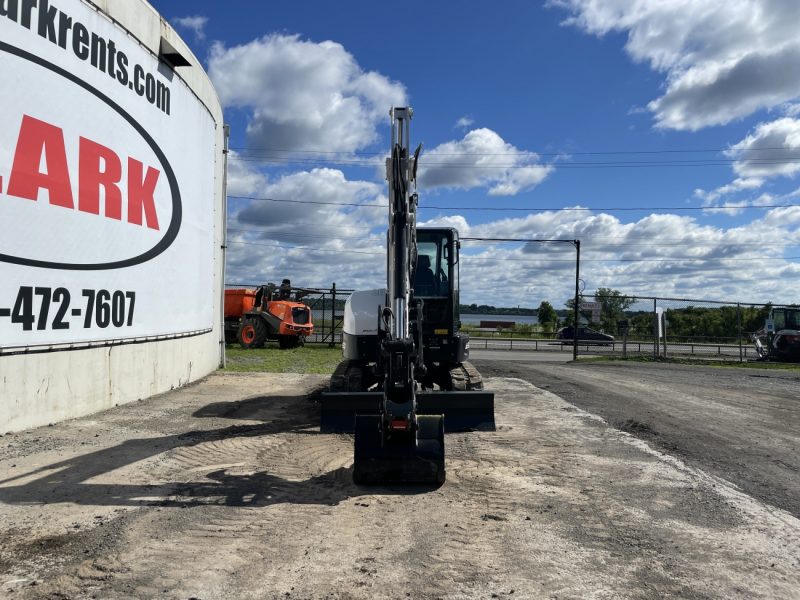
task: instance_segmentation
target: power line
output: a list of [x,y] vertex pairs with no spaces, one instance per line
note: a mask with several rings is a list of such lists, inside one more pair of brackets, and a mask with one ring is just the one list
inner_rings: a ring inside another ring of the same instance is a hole
[[[647,263],[651,262],[660,263],[708,262],[723,261],[737,261],[752,262],[766,260],[782,260],[787,261],[800,259],[800,255],[790,257],[765,257],[733,258],[721,257],[707,258],[690,257],[684,258],[680,257],[665,259],[626,259],[622,258],[610,259],[590,259],[581,257],[581,263],[588,262],[595,262],[599,263],[612,262],[637,263]],[[532,260],[518,259],[498,257],[471,257],[468,255],[460,255],[467,260],[491,261],[532,262]],[[559,262],[575,264],[575,259],[542,259],[549,263]],[[542,268],[538,264],[536,268]]]
[[[471,153],[464,152],[456,153],[435,152],[436,156],[528,156],[532,154],[557,157],[564,156],[597,156],[630,155],[681,154],[715,153],[720,154],[738,150],[730,148],[700,149],[676,149],[642,150],[593,151],[573,152],[569,151],[551,152],[544,152],[535,150],[511,152],[491,153],[487,152]],[[232,147],[229,149],[239,152],[280,152],[285,153],[354,155],[359,156],[388,156],[388,152],[382,151],[320,150],[310,149],[300,149],[257,147]],[[780,151],[797,151],[797,148],[775,147],[762,147],[760,148],[748,148],[745,152]]]
[[292,246],[288,247],[280,244],[266,244],[257,242],[243,241],[234,241],[228,240],[226,244],[232,244],[253,246],[266,247],[274,247],[287,250],[306,249],[318,252],[326,252],[343,253],[343,252],[359,254],[378,255],[385,256],[385,252],[373,252],[352,250],[332,249],[327,249],[310,246]]
[[[635,207],[499,207],[492,206],[472,207],[449,207],[433,205],[420,204],[419,209],[427,209],[453,211],[481,211],[504,212],[556,212],[589,211],[621,212],[636,211],[724,211],[750,209],[760,209],[791,208],[800,207],[800,204],[755,204],[750,203],[735,206],[717,207],[675,206]],[[359,203],[288,199],[283,199],[267,197],[229,195],[228,199],[240,199],[254,201],[335,206],[345,206],[375,209],[388,210],[388,205],[365,204]]]
[[[690,245],[693,247],[713,247],[728,248],[738,246],[764,246],[764,242],[726,242],[722,241],[716,242],[695,242],[688,240],[682,242],[664,243],[657,241],[644,241],[640,243],[630,243],[626,242],[602,244],[603,246],[611,248],[644,247],[678,247]],[[608,250],[601,248],[594,248],[589,244],[603,238],[585,238],[580,238],[582,245],[582,251],[593,252],[603,252]],[[770,244],[770,247],[791,247],[800,246],[800,242],[795,243],[786,243]],[[485,242],[475,242],[475,245],[482,246],[491,246],[495,243],[487,241]],[[648,238],[634,238],[643,240]]]
[[[669,243],[661,241],[653,241],[648,238],[597,237],[581,238],[583,246],[582,250],[586,252],[605,252],[610,251],[603,248],[594,248],[589,245],[592,241],[612,239],[628,239],[642,242],[638,243],[623,242],[619,243],[608,243],[604,245],[611,248],[662,247],[681,247],[690,244],[694,248],[711,247],[724,249],[753,246],[764,246],[763,242],[710,241],[706,242],[691,240],[679,240]],[[281,231],[277,232],[266,229],[229,227],[228,232],[263,234],[271,234],[276,237],[287,238],[316,239],[331,241],[367,241],[370,239],[363,236],[333,236],[322,234],[313,234]],[[800,247],[800,241],[793,243],[770,242],[770,247]],[[384,237],[380,234],[369,234],[374,241],[383,243]],[[472,242],[479,246],[490,246],[496,243],[491,241]],[[462,242],[468,238],[461,238]]]
[[[426,161],[421,164],[422,168],[486,170],[513,169],[525,169],[533,167],[554,167],[560,170],[579,169],[643,168],[715,167],[720,166],[728,167],[741,162],[745,162],[760,166],[775,166],[800,164],[800,155],[782,158],[712,159],[683,160],[641,161],[571,162],[516,163],[506,164],[489,164],[437,162]],[[231,156],[229,161],[292,164],[325,165],[378,168],[383,166],[382,162],[363,160],[337,159],[326,159],[322,158],[312,159],[303,158],[297,159],[286,157],[253,157]]]
[[388,204],[374,205],[359,203],[320,201],[308,200],[282,199],[267,197],[241,196],[235,195],[228,195],[228,199],[241,199],[255,201],[261,201],[285,203],[321,205],[342,206],[348,206],[364,208],[379,208],[384,210],[388,210]]
[[[601,263],[612,262],[635,263],[672,263],[695,262],[736,261],[752,262],[766,260],[781,260],[786,261],[800,259],[799,255],[789,257],[758,257],[740,258],[718,257],[676,257],[665,259],[627,259],[623,258],[603,259],[582,259],[582,262],[592,262]],[[314,252],[358,254],[381,256],[385,256],[385,252],[376,252],[335,249],[328,249],[311,246],[293,246],[289,247],[279,244],[266,244],[255,242],[229,240],[227,244],[234,244],[264,247],[275,247],[288,250],[301,249],[310,250]],[[534,262],[537,258],[527,259],[522,259],[503,257],[491,257],[471,256],[463,253],[460,258],[470,261],[521,262],[529,263]],[[549,263],[561,262],[575,264],[573,259],[537,259]],[[550,241],[568,241],[566,240],[546,240]],[[541,268],[541,265],[536,265],[536,268]]]
[[[758,164],[775,164],[792,163],[800,161],[800,156],[772,156],[766,157],[711,158],[647,161],[620,160],[614,161],[585,161],[572,163],[564,162],[554,162],[540,163],[541,165],[580,166],[648,165],[693,164],[731,164],[739,162],[750,162]],[[328,158],[303,158],[281,157],[249,155],[230,156],[229,160],[248,162],[263,161],[281,161],[317,163],[351,164],[373,166],[382,166],[384,162],[343,158],[334,159]],[[482,165],[473,162],[465,163],[441,162],[426,160],[419,166],[444,166],[456,168],[521,168],[534,165],[516,162],[508,164],[498,163],[493,163]],[[483,158],[490,155],[455,155],[459,156],[473,156],[477,158]]]

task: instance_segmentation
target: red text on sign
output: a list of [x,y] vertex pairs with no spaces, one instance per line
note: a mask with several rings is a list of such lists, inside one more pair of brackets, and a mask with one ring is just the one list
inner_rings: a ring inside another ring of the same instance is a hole
[[74,198],[63,129],[25,114],[21,125],[6,193],[10,196],[37,201],[41,189],[47,190],[49,204],[100,216],[101,197],[103,201],[103,215],[108,218],[121,221],[123,216],[123,200],[127,197],[126,219],[128,223],[158,230],[159,226],[154,196],[161,172],[132,157],[128,157],[123,170],[123,161],[115,151],[83,136],[78,139],[78,181],[77,206]]

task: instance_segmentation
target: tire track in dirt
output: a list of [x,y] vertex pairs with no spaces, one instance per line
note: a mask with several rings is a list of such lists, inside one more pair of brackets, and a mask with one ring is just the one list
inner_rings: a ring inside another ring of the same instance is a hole
[[[162,529],[157,518],[142,525],[144,530],[169,531],[168,536],[154,538],[133,553],[120,558],[130,569],[119,576],[139,598],[183,588],[188,593],[193,593],[181,576],[185,569],[186,550],[190,548],[195,567],[210,575],[211,581],[218,581],[220,591],[237,570],[245,569],[255,555],[268,562],[281,551],[265,552],[270,540],[281,533],[286,503],[292,503],[292,519],[313,521],[314,506],[336,503],[345,495],[341,489],[351,486],[348,466],[352,459],[352,442],[345,436],[323,436],[313,433],[288,433],[276,435],[225,438],[176,449],[167,453],[160,466],[182,481],[174,494],[159,504],[188,508],[189,517],[176,522],[173,517]],[[213,555],[221,554],[226,557],[224,565],[196,550],[213,547]],[[196,590],[199,597],[208,592]]]

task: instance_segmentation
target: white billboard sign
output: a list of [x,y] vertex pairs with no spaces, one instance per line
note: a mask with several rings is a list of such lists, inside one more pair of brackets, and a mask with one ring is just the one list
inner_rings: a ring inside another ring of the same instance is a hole
[[213,118],[179,77],[126,31],[82,0],[0,0],[0,76],[4,89],[0,97],[0,343],[2,349],[42,345],[79,344],[192,333],[212,328],[215,125]]

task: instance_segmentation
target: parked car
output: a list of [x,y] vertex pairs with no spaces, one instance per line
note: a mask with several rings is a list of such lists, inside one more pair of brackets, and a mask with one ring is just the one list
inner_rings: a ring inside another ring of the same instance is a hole
[[[611,335],[596,331],[592,329],[584,327],[578,327],[578,341],[582,344],[605,345],[612,345],[615,338]],[[562,340],[564,344],[571,344],[574,339],[574,331],[572,326],[568,326],[560,329],[557,333],[557,339]]]

